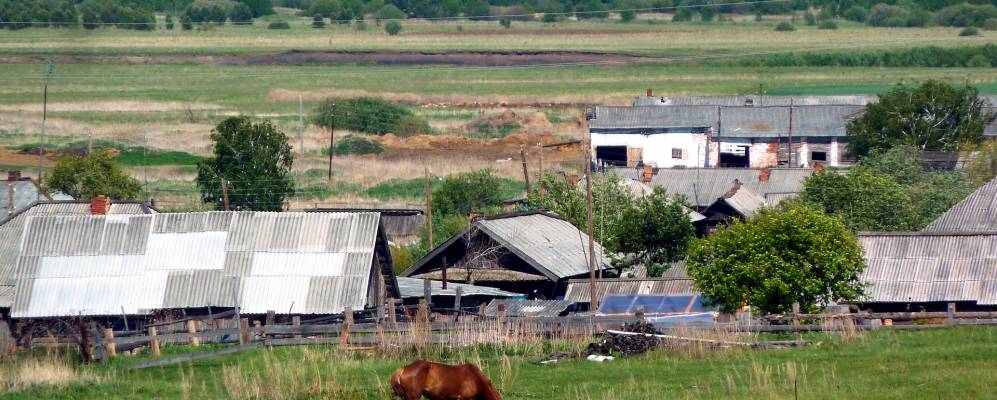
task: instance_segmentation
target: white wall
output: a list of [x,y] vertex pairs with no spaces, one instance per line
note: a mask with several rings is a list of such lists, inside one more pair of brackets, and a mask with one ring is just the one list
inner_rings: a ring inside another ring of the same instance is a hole
[[[607,134],[592,132],[591,137],[593,158],[595,154],[595,148],[601,146],[625,146],[643,149],[642,160],[645,164],[651,164],[661,168],[667,168],[679,166],[688,167],[700,167],[706,165],[706,134],[690,133],[666,133],[645,135],[639,134]],[[672,158],[672,150],[676,148],[683,150],[681,159]]]

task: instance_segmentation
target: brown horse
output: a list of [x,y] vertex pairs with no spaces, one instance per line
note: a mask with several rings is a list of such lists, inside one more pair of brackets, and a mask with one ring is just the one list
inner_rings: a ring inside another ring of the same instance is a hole
[[412,363],[395,371],[390,379],[394,395],[404,400],[416,400],[423,396],[431,400],[501,400],[500,396],[490,381],[479,368],[472,364],[464,364],[453,366],[420,360]]

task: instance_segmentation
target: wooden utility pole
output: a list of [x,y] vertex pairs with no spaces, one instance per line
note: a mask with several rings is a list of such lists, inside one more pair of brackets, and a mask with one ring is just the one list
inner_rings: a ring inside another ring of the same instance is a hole
[[333,166],[332,165],[333,160],[335,136],[336,108],[335,104],[332,104],[331,110],[330,133],[330,150],[329,154],[328,177],[329,181],[333,180],[332,179]]
[[92,138],[92,129],[88,129],[88,149],[87,154],[88,156],[92,154],[93,141]]
[[224,211],[230,211],[230,205],[228,189],[228,184],[226,179],[222,178],[221,180],[223,197]]
[[520,146],[520,152],[523,172],[525,184],[525,189],[527,194],[531,193],[530,192],[530,183],[526,155],[524,146]]
[[545,194],[545,189],[543,185],[544,172],[543,143],[538,143],[539,160],[538,165],[538,192],[541,199]]
[[788,142],[788,166],[793,168],[793,142],[792,138],[793,122],[793,100],[791,97],[790,101],[789,114]]
[[[47,108],[48,86],[49,80],[51,76],[53,68],[53,65],[50,60],[46,66],[46,70],[44,78],[43,91],[43,116],[40,133],[40,139],[38,149],[38,165],[37,182],[39,186],[43,183],[43,157],[45,141],[45,135],[47,115]],[[41,200],[41,191],[38,191],[37,198],[36,200]]]
[[301,95],[299,95],[299,148],[300,157],[303,158],[305,157],[304,136],[304,130],[303,107],[303,99]]
[[428,171],[428,167],[425,167],[424,189],[425,193],[426,209],[428,233],[428,238],[429,250],[435,248],[433,232],[432,200],[432,196],[430,180],[430,176]]
[[[588,120],[586,117],[586,127],[587,141],[585,149],[586,154],[585,165],[586,192],[587,214],[588,248],[588,256],[590,283],[590,310],[598,310],[598,302],[596,298],[595,271],[594,238],[593,208],[592,183],[592,172],[591,163],[592,159],[591,148],[591,133],[589,127]],[[585,115],[590,115],[587,111]]]

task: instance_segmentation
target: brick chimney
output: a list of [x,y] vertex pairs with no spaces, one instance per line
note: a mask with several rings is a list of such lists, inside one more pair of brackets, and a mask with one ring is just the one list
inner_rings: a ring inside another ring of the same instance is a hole
[[90,210],[92,215],[107,215],[110,207],[111,203],[110,199],[104,195],[99,195],[91,199]]
[[653,166],[645,164],[643,167],[642,178],[642,182],[646,183],[650,183],[652,181],[654,174]]
[[474,222],[484,217],[484,214],[480,212],[473,212],[469,213],[469,222],[473,223]]
[[646,97],[653,97],[653,90],[652,88],[648,88],[646,91]]
[[768,182],[770,177],[770,169],[767,167],[765,167],[760,170],[759,176],[758,178],[759,182]]
[[21,171],[17,170],[12,170],[8,171],[8,181],[20,181],[22,177],[21,175]]

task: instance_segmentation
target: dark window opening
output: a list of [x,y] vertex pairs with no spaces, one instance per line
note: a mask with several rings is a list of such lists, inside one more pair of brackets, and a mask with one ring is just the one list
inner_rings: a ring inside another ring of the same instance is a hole
[[622,166],[627,166],[628,157],[627,156],[627,146],[596,146],[596,159],[607,165]]
[[683,151],[682,149],[674,148],[672,150],[672,158],[675,159],[681,159],[683,154],[682,155]]
[[827,152],[819,151],[815,151],[811,153],[811,160],[813,161],[817,161],[826,162],[827,160]]
[[748,168],[750,165],[750,153],[749,146],[738,146],[743,149],[743,154],[737,153],[731,153],[721,152],[719,155],[719,167]]

